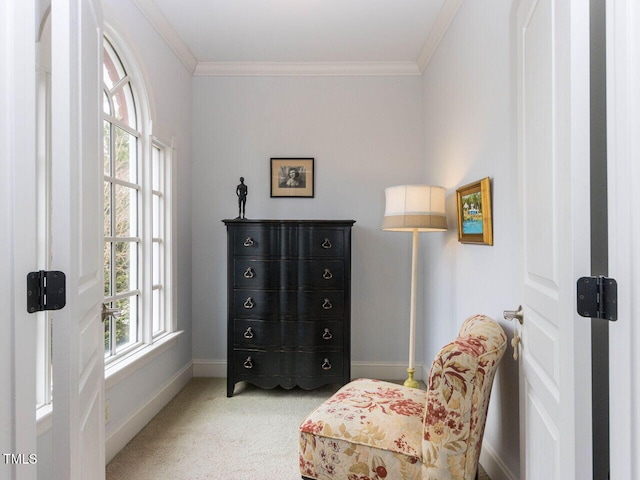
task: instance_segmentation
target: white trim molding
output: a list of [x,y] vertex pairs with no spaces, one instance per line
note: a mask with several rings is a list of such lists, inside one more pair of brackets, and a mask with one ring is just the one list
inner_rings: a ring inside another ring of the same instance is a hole
[[195,71],[198,61],[193,54],[187,45],[172,26],[166,17],[156,4],[154,0],[133,0],[133,2],[147,19],[191,74]]
[[301,62],[295,63],[267,62],[198,62],[193,76],[399,76],[421,75],[421,71],[414,62],[363,62],[347,63]]
[[[362,378],[369,378],[385,380],[403,380],[407,378],[407,362],[351,362],[351,379]],[[421,382],[425,378],[422,373],[425,369],[423,364],[416,362],[414,366],[415,370],[414,379]]]
[[295,63],[277,62],[204,62],[197,59],[160,9],[153,0],[132,0],[137,7],[192,75],[197,76],[410,76],[422,74],[447,31],[464,0],[445,0],[432,29],[416,61],[382,62],[299,62]]
[[491,445],[484,439],[481,451],[479,462],[482,466],[491,480],[517,480],[519,477],[512,472],[499,457]]
[[193,359],[193,376],[196,377],[225,378],[227,375],[227,364],[226,360],[203,360]]
[[638,133],[640,126],[640,95],[637,90],[640,77],[640,8],[637,0],[620,0],[606,4],[607,60],[607,152],[609,252],[609,275],[619,283],[618,320],[609,324],[610,420],[610,472],[613,479],[640,478],[640,460],[638,453],[640,446],[640,391],[638,380],[640,373],[640,327],[637,321],[637,313],[640,308],[638,296],[640,289],[640,257],[637,246],[640,236],[640,222],[636,213],[633,198],[640,174],[638,158],[640,151],[640,140]]
[[420,73],[424,72],[432,57],[449,28],[453,20],[464,1],[465,0],[445,0],[434,25],[430,32],[416,63]]
[[182,390],[193,376],[192,363],[189,363],[179,371],[143,405],[121,421],[119,425],[113,429],[106,439],[106,463],[109,463],[144,427]]

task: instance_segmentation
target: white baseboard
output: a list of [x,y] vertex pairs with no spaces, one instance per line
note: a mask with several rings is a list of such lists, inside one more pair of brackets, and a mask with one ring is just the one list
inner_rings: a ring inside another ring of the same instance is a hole
[[166,404],[177,395],[193,376],[193,365],[190,363],[168,380],[165,386],[151,396],[150,400],[123,420],[119,426],[115,428],[106,440],[106,463],[109,463],[122,448],[137,435],[152,418],[159,413]]
[[518,480],[519,475],[515,475],[510,470],[498,456],[490,444],[486,443],[486,438],[483,442],[480,458],[480,463],[487,473],[491,480]]
[[[399,380],[407,378],[407,363],[392,363],[386,362],[382,363],[366,362],[352,362],[351,367],[351,375],[352,379],[361,378],[368,378],[390,380]],[[414,380],[423,380],[423,368],[422,364],[415,364]]]
[[[369,378],[393,380],[398,380],[407,378],[407,363],[383,363],[361,362],[352,362],[351,367],[351,378]],[[225,378],[227,373],[225,360],[193,360],[193,377],[206,377]],[[422,364],[416,364],[414,378],[417,380],[423,380],[424,369]]]
[[193,359],[193,377],[227,378],[227,362],[224,360],[201,360]]

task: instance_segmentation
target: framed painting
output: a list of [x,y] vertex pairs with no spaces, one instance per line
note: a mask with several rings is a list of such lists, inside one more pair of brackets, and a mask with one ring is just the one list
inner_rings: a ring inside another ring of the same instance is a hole
[[271,197],[291,197],[314,198],[314,193],[315,174],[314,169],[314,158],[271,158],[270,176],[271,180]]
[[457,208],[458,230],[458,238],[459,242],[476,244],[493,245],[492,219],[491,196],[491,186],[490,177],[478,181],[461,187],[457,189]]

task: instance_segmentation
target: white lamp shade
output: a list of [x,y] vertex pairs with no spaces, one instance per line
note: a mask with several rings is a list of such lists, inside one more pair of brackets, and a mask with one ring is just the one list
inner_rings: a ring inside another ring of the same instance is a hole
[[392,231],[443,231],[447,230],[445,210],[445,191],[443,187],[424,185],[402,185],[385,188],[386,203],[382,229]]

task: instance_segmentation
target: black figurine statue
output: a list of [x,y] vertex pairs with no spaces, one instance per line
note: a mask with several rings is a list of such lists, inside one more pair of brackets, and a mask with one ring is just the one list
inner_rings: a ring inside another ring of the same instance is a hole
[[238,202],[239,214],[237,219],[245,219],[245,212],[246,200],[248,191],[248,187],[244,183],[244,177],[240,177],[240,183],[236,189],[236,193],[238,197]]

